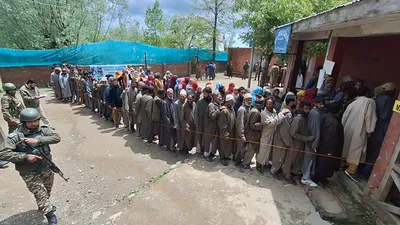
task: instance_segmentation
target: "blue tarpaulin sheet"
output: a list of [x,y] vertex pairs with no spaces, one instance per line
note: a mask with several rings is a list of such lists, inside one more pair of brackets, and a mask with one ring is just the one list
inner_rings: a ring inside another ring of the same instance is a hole
[[[194,49],[185,49],[163,48],[134,42],[118,41],[111,40],[102,42],[83,44],[59,49],[49,50],[23,50],[0,48],[0,67],[46,66],[50,66],[54,64],[60,64],[64,62],[74,65],[126,65],[145,64],[145,54],[146,52],[147,64],[164,64],[187,62],[192,58],[197,56],[200,61],[212,61],[212,50],[200,49],[196,50],[194,55]],[[228,60],[228,56],[227,52],[216,52],[216,61],[224,62]]]

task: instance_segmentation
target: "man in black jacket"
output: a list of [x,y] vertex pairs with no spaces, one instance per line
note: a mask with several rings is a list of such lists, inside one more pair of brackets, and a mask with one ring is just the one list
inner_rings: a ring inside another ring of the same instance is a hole
[[119,128],[119,126],[122,116],[122,105],[123,101],[122,100],[121,95],[123,91],[122,87],[119,86],[119,84],[118,80],[111,78],[109,79],[113,79],[112,82],[112,86],[110,87],[108,96],[110,105],[111,106],[113,111],[112,110],[113,121],[115,125],[116,128]]

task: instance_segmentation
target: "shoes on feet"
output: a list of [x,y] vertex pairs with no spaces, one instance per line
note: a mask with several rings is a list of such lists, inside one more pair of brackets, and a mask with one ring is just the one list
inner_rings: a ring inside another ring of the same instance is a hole
[[312,180],[308,180],[302,179],[301,182],[303,185],[307,185],[307,186],[315,188],[319,186],[314,182]]

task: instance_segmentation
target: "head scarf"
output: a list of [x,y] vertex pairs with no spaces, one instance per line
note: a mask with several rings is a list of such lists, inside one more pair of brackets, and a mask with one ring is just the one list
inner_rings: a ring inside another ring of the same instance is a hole
[[315,98],[317,93],[315,89],[314,88],[310,88],[305,91],[305,95],[304,97],[300,99],[299,104],[300,104],[305,101],[311,104],[311,107],[314,107],[315,103]]
[[224,87],[222,83],[220,82],[219,81],[216,85],[214,90],[215,90],[219,91],[221,87]]
[[177,75],[173,75],[170,80],[169,83],[169,85],[167,85],[171,88],[174,88],[177,82],[178,76]]
[[176,83],[174,87],[176,91],[177,91],[181,90],[180,86],[181,80],[181,78],[177,78]]
[[288,92],[287,94],[286,92],[285,98],[282,104],[281,105],[280,111],[282,111],[286,106],[286,100],[288,97],[289,96],[293,97],[293,95],[296,99],[296,95],[292,92]]
[[192,84],[192,88],[194,91],[198,91],[199,88],[198,83],[197,81],[193,81]]
[[148,79],[150,80],[154,80],[155,79],[154,75],[148,75]]
[[184,78],[184,82],[187,84],[188,84],[190,80],[190,76],[189,78],[188,76]]
[[233,92],[233,91],[235,84],[233,83],[229,83],[228,88],[226,92],[229,94],[232,94]]
[[256,104],[257,95],[262,95],[263,91],[262,87],[259,86],[255,88],[252,93],[252,105],[255,106]]

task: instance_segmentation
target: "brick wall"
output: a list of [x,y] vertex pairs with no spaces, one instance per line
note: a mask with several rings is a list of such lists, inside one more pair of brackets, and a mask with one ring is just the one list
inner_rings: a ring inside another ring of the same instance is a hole
[[[11,82],[17,84],[21,85],[25,83],[29,79],[34,79],[40,84],[45,84],[49,83],[50,75],[52,71],[51,67],[18,67],[14,68],[0,68],[0,73],[3,83]],[[166,64],[148,65],[153,71],[162,73],[163,75],[167,71],[171,71],[172,73],[177,75],[181,77],[187,76],[188,72],[188,65],[190,70],[191,68],[190,63],[184,62],[185,63]],[[226,68],[226,62],[216,62],[217,72],[224,72]],[[205,61],[200,63],[203,69],[207,63],[210,63]],[[140,65],[143,67],[145,65]],[[87,67],[84,69],[88,69]]]

